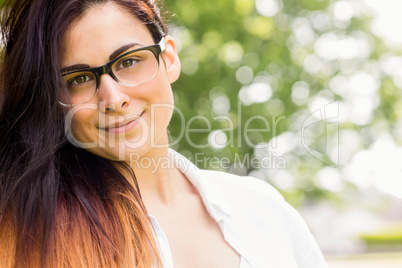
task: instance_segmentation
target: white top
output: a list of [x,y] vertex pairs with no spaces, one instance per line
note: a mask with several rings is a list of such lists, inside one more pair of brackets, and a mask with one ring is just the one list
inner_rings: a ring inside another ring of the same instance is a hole
[[[173,164],[180,170],[197,189],[207,210],[211,216],[218,224],[226,241],[238,252],[241,257],[240,268],[298,268],[323,268],[327,266],[323,256],[307,226],[297,211],[286,202],[278,191],[266,182],[250,177],[242,177],[227,173],[200,169],[183,156],[173,150],[169,150],[169,157],[173,160]],[[173,268],[173,264],[171,252],[167,238],[154,216],[149,215],[155,231],[162,260],[165,268]]]

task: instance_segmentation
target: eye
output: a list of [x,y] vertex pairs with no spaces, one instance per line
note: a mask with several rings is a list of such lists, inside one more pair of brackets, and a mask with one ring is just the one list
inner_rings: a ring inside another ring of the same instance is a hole
[[85,73],[74,73],[67,75],[63,77],[65,84],[70,92],[80,91],[85,90],[92,87],[96,80],[96,78],[93,74],[88,72],[83,72]]
[[80,75],[78,76],[77,76],[72,79],[71,79],[69,84],[75,86],[82,84],[89,81],[90,80],[92,79],[89,76],[85,75]]
[[125,59],[120,62],[119,63],[117,66],[117,70],[128,68],[130,68],[134,66],[138,60],[131,58],[127,58],[129,59]]

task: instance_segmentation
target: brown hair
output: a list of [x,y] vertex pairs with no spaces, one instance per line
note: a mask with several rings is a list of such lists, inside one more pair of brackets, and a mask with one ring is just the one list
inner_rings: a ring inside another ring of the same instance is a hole
[[[122,6],[145,24],[157,43],[167,31],[153,0],[8,0],[3,5],[0,24],[3,40],[3,55],[1,71],[0,142],[0,267],[141,267],[162,266],[153,232],[133,171],[124,163],[111,161],[90,153],[69,143],[64,134],[64,112],[58,103],[60,78],[58,56],[64,34],[73,21],[81,17],[91,6],[112,2]],[[132,176],[123,176],[116,166]]]

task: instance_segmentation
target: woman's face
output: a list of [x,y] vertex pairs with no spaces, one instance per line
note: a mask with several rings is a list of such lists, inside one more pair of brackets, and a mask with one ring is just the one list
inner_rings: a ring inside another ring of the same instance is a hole
[[[173,107],[173,98],[170,84],[178,78],[180,71],[180,63],[178,58],[174,41],[167,35],[166,39],[166,49],[159,58],[159,70],[152,79],[142,84],[132,87],[122,86],[108,74],[100,76],[100,83],[98,93],[86,103],[77,105],[69,109],[66,121],[66,131],[70,133],[69,138],[71,142],[97,155],[113,160],[127,161],[152,153],[157,146],[163,144],[167,145],[167,127],[172,115]],[[61,60],[61,69],[77,65],[84,66],[78,68],[89,68],[101,66],[117,56],[134,49],[155,44],[147,27],[127,11],[115,4],[110,3],[90,8],[83,17],[73,23],[68,30],[64,39]],[[108,107],[113,108],[112,110],[105,109]]]

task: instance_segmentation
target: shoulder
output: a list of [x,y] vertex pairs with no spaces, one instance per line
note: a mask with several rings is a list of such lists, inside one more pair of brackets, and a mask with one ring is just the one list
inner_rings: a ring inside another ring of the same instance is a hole
[[[299,267],[326,267],[324,258],[303,218],[300,215],[292,206],[288,204],[278,190],[268,183],[259,179],[247,176],[239,176],[232,174],[223,172],[206,170],[199,170],[200,179],[206,181],[208,185],[221,195],[226,205],[231,211],[234,226],[239,230],[239,237],[244,235],[243,242],[255,243],[259,240],[260,249],[254,249],[256,254],[260,251],[261,255],[267,255],[267,251],[272,250],[282,259],[293,255]],[[271,259],[276,257],[270,256]],[[238,222],[240,226],[236,226]]]
[[294,219],[295,213],[298,214],[285,200],[278,190],[267,182],[250,176],[240,176],[224,172],[199,169],[198,174],[199,180],[203,181],[202,185],[208,196],[211,197],[210,200],[214,200],[217,206],[221,207],[229,213],[233,219],[237,219],[238,221],[243,223],[243,219],[254,219],[247,222],[247,226],[258,229],[265,228],[269,226],[277,231],[280,229],[283,236],[290,236],[292,230],[299,221]]
[[327,267],[324,259],[318,247],[305,222],[296,210],[288,204],[279,192],[267,182],[249,176],[239,176],[224,172],[199,169],[186,158],[175,151],[170,150],[171,156],[176,166],[192,183],[198,190],[207,209],[219,224],[226,239],[240,246],[248,260],[253,260],[253,267],[297,267],[301,268],[320,267]]
[[170,156],[173,161],[175,167],[179,169],[202,194],[209,195],[219,192],[219,195],[224,195],[228,199],[234,199],[239,200],[239,195],[241,195],[241,199],[247,198],[256,199],[265,199],[266,202],[269,199],[274,202],[285,202],[281,194],[272,186],[268,183],[259,179],[247,176],[240,176],[225,172],[211,170],[201,169],[195,166],[190,160],[173,150],[170,150]]
[[237,195],[237,194],[241,193],[243,197],[252,197],[261,198],[269,200],[276,202],[285,202],[283,196],[272,185],[265,181],[253,177],[247,176],[240,176],[225,172],[208,170],[199,170],[201,176],[202,174],[202,179],[208,181],[208,183],[214,185],[224,192],[232,193]]

